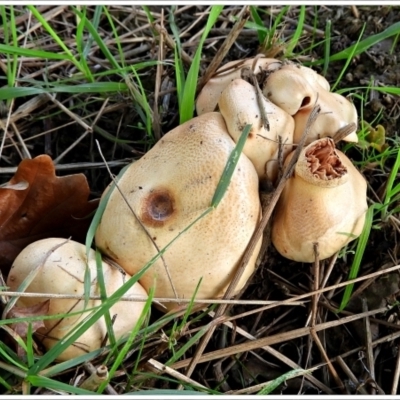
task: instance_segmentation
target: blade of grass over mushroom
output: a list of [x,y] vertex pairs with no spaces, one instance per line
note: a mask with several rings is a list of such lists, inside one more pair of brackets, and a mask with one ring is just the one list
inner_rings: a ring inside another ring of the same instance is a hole
[[[131,348],[132,344],[134,340],[137,336],[141,328],[144,324],[148,318],[151,312],[151,307],[154,295],[154,287],[148,292],[148,298],[137,323],[133,330],[131,332],[127,340],[122,348],[117,353],[116,358],[111,368],[109,368],[109,374],[108,379],[102,382],[98,389],[97,393],[102,393],[119,368],[120,368],[123,361],[128,352]],[[124,318],[126,316],[120,316]]]
[[229,157],[224,169],[224,171],[221,177],[211,202],[211,207],[216,208],[222,199],[229,185],[230,181],[235,169],[251,129],[252,125],[248,124],[244,128],[241,135]]
[[32,323],[28,323],[28,329],[26,339],[26,356],[28,368],[32,366],[34,362],[34,352],[33,345],[34,341],[33,340],[33,336]]
[[305,18],[305,7],[303,4],[300,8],[300,13],[298,19],[297,26],[293,36],[291,38],[288,45],[286,47],[285,51],[285,55],[286,57],[290,57],[294,55],[293,51],[296,46],[297,46],[301,36],[302,36]]
[[202,51],[204,42],[222,10],[224,6],[217,5],[212,6],[202,35],[197,49],[188,73],[183,90],[182,97],[182,101],[180,111],[180,124],[181,124],[189,120],[193,117],[195,97],[196,96],[197,82],[199,74]]
[[[107,290],[105,284],[103,269],[102,258],[101,254],[96,248],[95,257],[96,261],[97,279],[100,291],[100,294],[102,302],[107,299]],[[116,339],[113,326],[112,319],[110,313],[110,309],[104,313],[104,317],[106,325],[107,333],[111,346],[114,350],[116,347]],[[87,292],[85,287],[85,289],[85,295]],[[90,293],[90,286],[89,288],[89,295]],[[86,270],[90,270],[87,267]],[[86,308],[86,303],[85,306]]]
[[[358,240],[356,250],[348,278],[349,280],[357,278],[362,259],[367,245],[368,240],[371,230],[373,221],[374,211],[379,208],[380,204],[376,203],[371,206],[367,210],[365,222],[363,230]],[[342,311],[347,305],[350,299],[353,289],[354,285],[353,283],[346,286],[340,306],[338,312]]]

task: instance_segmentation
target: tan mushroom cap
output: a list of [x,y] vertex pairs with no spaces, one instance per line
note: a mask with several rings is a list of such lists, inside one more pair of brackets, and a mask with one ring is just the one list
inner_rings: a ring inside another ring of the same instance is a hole
[[252,124],[252,128],[249,135],[243,151],[252,162],[255,167],[260,179],[266,176],[270,180],[274,182],[277,176],[278,168],[279,139],[281,137],[283,161],[292,149],[294,125],[294,121],[292,117],[284,111],[266,99],[262,95],[262,103],[269,122],[269,130],[264,127],[262,122],[261,113],[257,99],[257,92],[254,86],[242,79],[234,79],[225,89],[222,93],[218,103],[220,111],[225,120],[230,135],[236,143],[241,135],[246,124]]
[[[134,274],[143,268],[158,252],[152,239],[161,250],[209,207],[229,156],[235,145],[228,133],[223,117],[218,113],[207,113],[188,121],[169,132],[144,156],[129,167],[120,179],[118,185],[125,198],[143,224],[147,233],[132,214],[118,190],[113,190],[96,233],[96,244],[105,253],[115,260],[130,274]],[[210,299],[222,296],[235,273],[236,269],[256,227],[261,214],[258,190],[258,177],[253,165],[245,155],[241,155],[228,189],[219,205],[180,236],[163,255],[171,278],[170,282],[162,260],[158,259],[144,274],[140,281],[146,291],[155,286],[155,297],[175,298],[171,280],[179,298],[191,299],[201,279],[201,284],[197,293],[198,299]],[[253,272],[260,242],[236,289],[240,290]],[[167,310],[174,308],[176,303],[166,303]]]
[[[50,238],[35,242],[27,246],[16,258],[10,271],[7,281],[10,290],[15,291],[31,271],[38,267],[37,274],[27,288],[25,292],[79,295],[84,295],[84,277],[86,265],[86,247],[79,243],[59,238]],[[71,359],[100,348],[107,333],[105,321],[101,318],[82,334],[74,344],[70,346],[58,357],[58,361],[63,361]],[[145,303],[141,302],[121,301],[111,307],[110,314],[116,316],[113,326],[116,339],[128,336],[137,323]],[[73,328],[80,324],[92,311],[60,319],[48,319],[43,321],[45,326],[37,331],[41,334],[43,345],[49,350]],[[102,266],[107,294],[111,295],[131,277],[103,261]],[[84,310],[84,300],[51,298],[48,315],[62,314]],[[92,279],[91,295],[100,295],[100,290],[96,278],[97,274],[95,252],[91,250],[89,256],[88,264]],[[26,307],[43,302],[45,298],[36,298],[22,297],[17,302],[17,306]],[[138,282],[125,293],[137,297],[147,298],[147,293]],[[102,305],[100,300],[88,300],[87,309]]]
[[[347,136],[343,140],[350,142],[358,142],[358,137],[356,131],[358,118],[357,111],[354,105],[344,97],[336,93],[332,93],[322,89],[318,90],[318,98],[316,103],[320,105],[321,110],[318,116],[311,126],[306,141],[306,145],[317,139],[328,136],[333,137],[338,130],[351,123],[355,124],[354,130]],[[295,125],[293,141],[295,143],[299,142],[304,131],[312,109],[313,108],[305,108],[297,112],[294,116]]]
[[[255,58],[251,58],[241,61],[232,61],[227,63],[217,70],[216,75],[208,81],[199,94],[196,100],[196,110],[198,115],[201,115],[205,113],[215,111],[220,96],[224,89],[235,79],[241,78],[242,70],[245,68],[252,68]],[[281,66],[281,62],[279,60],[271,58],[259,57],[256,61],[254,67],[254,72],[257,73],[261,70],[267,72],[269,72]]]
[[[292,260],[302,262],[314,262],[314,243],[318,243],[319,257],[323,259],[330,257],[348,243],[360,235],[363,229],[367,207],[366,192],[367,185],[365,180],[352,163],[343,153],[335,149],[333,139],[323,138],[312,143],[303,149],[296,165],[294,175],[288,180],[276,207],[272,228],[272,242],[280,254]],[[286,164],[291,159],[293,152],[287,157]]]

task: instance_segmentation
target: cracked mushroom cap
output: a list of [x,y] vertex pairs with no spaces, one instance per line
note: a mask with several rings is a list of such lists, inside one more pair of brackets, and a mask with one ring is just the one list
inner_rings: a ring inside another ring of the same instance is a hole
[[250,159],[255,167],[260,179],[266,176],[270,181],[274,182],[278,172],[279,140],[281,140],[282,146],[282,159],[284,160],[288,154],[292,149],[294,125],[294,121],[291,116],[261,95],[261,102],[268,120],[268,127],[264,126],[257,96],[257,92],[254,86],[242,79],[234,79],[225,89],[222,93],[218,103],[220,112],[225,120],[230,135],[236,143],[241,135],[245,124],[252,124],[252,128],[250,132],[246,143],[243,150],[244,154]]
[[[324,138],[316,141],[304,148],[300,154],[293,176],[287,182],[276,207],[272,227],[272,242],[280,254],[292,260],[302,262],[313,262],[315,258],[314,253],[314,243],[318,243],[319,258],[324,259],[330,257],[348,243],[360,235],[363,229],[367,207],[366,190],[367,186],[364,178],[345,155],[335,148],[333,140],[329,138]],[[293,154],[291,153],[286,160],[288,163]]]
[[[10,271],[7,281],[10,290],[16,291],[25,278],[36,268],[37,273],[27,288],[25,292],[79,295],[84,295],[84,276],[87,262],[91,276],[91,295],[100,295],[100,290],[96,279],[97,275],[95,252],[91,250],[87,261],[85,246],[79,243],[59,238],[48,238],[30,244],[17,256]],[[58,357],[58,361],[63,361],[71,359],[100,348],[107,333],[106,323],[103,317],[98,320]],[[44,327],[38,329],[39,337],[44,346],[48,350],[65,337],[70,330],[77,327],[93,311],[89,311],[60,319],[43,319]],[[144,307],[145,302],[125,301],[120,301],[110,308],[110,314],[116,316],[113,326],[116,339],[128,336],[136,325]],[[111,295],[131,277],[119,269],[103,261],[102,266],[107,294]],[[85,310],[84,300],[50,298],[48,315],[66,314]],[[29,307],[44,302],[44,298],[20,297],[16,306]],[[148,294],[139,283],[135,283],[125,294],[145,298]],[[87,309],[102,305],[100,300],[88,300]]]
[[[146,154],[127,169],[118,182],[123,198],[118,189],[112,192],[96,233],[96,245],[130,274],[137,273],[162,249],[172,241],[178,234],[183,233],[144,274],[139,281],[147,291],[155,286],[155,297],[178,298],[191,299],[197,286],[201,282],[197,295],[197,299],[210,299],[222,296],[235,273],[242,256],[259,221],[261,212],[258,190],[258,177],[253,165],[245,155],[241,154],[228,189],[219,205],[186,231],[181,233],[209,207],[229,156],[236,145],[228,133],[224,120],[220,113],[207,113],[188,121],[169,132]],[[237,286],[239,291],[253,272],[260,242]],[[174,308],[177,303],[165,303],[166,310]],[[132,214],[126,202],[130,205],[140,222]]]
[[[308,144],[317,139],[328,136],[333,137],[338,130],[351,123],[355,124],[354,130],[342,140],[350,142],[358,142],[358,137],[356,131],[358,116],[355,106],[348,100],[344,97],[336,93],[332,93],[320,88],[318,95],[317,103],[321,106],[321,111],[311,126],[305,143]],[[298,144],[305,129],[307,122],[313,107],[301,109],[294,116],[295,125],[293,142]]]
[[254,58],[238,61],[232,61],[227,63],[217,70],[216,74],[207,82],[199,94],[196,100],[196,110],[198,115],[201,115],[205,113],[215,111],[220,96],[224,89],[234,80],[242,77],[243,70],[247,68],[252,68],[257,75],[261,71],[267,74],[281,66],[281,61],[272,58],[258,57],[257,60]]

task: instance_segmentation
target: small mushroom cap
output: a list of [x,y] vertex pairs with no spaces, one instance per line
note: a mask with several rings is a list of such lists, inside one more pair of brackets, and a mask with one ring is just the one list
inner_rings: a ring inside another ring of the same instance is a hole
[[[335,149],[333,139],[323,138],[312,143],[303,149],[295,168],[294,174],[287,182],[276,207],[272,227],[272,242],[280,254],[292,260],[302,262],[313,262],[315,258],[314,253],[314,243],[318,243],[319,258],[324,259],[330,257],[348,243],[360,235],[363,229],[367,207],[366,190],[367,186],[365,180],[352,163],[343,153]],[[294,153],[291,153],[284,163],[288,163]]]
[[[15,291],[31,271],[37,268],[37,274],[27,288],[25,292],[84,295],[84,277],[86,265],[86,247],[79,243],[59,238],[48,238],[30,244],[19,254],[15,260],[8,276],[7,283],[11,290]],[[101,318],[79,337],[77,341],[69,347],[58,357],[58,361],[65,361],[95,350],[99,349],[107,333],[105,321]],[[126,301],[120,301],[110,308],[110,315],[117,315],[113,325],[116,340],[128,336],[137,323],[144,306],[144,302]],[[81,323],[92,311],[60,319],[47,319],[43,321],[45,326],[37,331],[41,334],[43,344],[46,349],[50,349],[72,329]],[[131,277],[117,268],[103,262],[102,266],[107,294],[111,295]],[[51,298],[48,315],[65,314],[84,310],[84,300]],[[88,264],[90,271],[92,284],[91,289],[91,295],[99,295],[100,291],[96,278],[97,274],[95,252],[91,250],[89,256]],[[43,298],[20,297],[16,305],[23,307],[33,306],[43,301]],[[125,294],[146,298],[148,294],[139,283],[135,283]],[[91,308],[101,305],[101,300],[89,300],[86,308]]]
[[[255,58],[250,58],[240,62],[234,61],[229,62],[218,69],[215,76],[208,81],[199,94],[196,100],[196,110],[198,115],[210,112],[215,111],[220,96],[223,90],[235,79],[241,78],[241,75],[244,68],[252,68]],[[260,72],[260,70],[267,72],[267,73],[277,68],[282,64],[278,59],[259,57],[255,63],[254,70],[256,74]]]
[[260,179],[266,177],[274,183],[277,176],[278,168],[279,138],[282,144],[282,159],[284,160],[292,148],[294,125],[294,121],[292,117],[284,111],[266,99],[262,95],[262,104],[269,123],[269,130],[264,127],[262,123],[261,113],[257,99],[257,92],[254,86],[242,79],[234,79],[225,89],[222,93],[218,103],[220,111],[225,120],[230,135],[236,143],[241,135],[246,124],[252,124],[252,128],[249,135],[243,151],[252,162],[255,167]]
[[304,77],[300,72],[293,71],[283,67],[282,68],[271,73],[264,83],[262,90],[265,97],[292,116],[296,114],[299,110],[312,108],[315,103],[316,97],[316,92],[314,88]]
[[[320,88],[318,92],[317,104],[321,106],[321,111],[311,126],[306,141],[306,145],[317,139],[328,136],[333,137],[338,130],[353,122],[357,126],[358,117],[356,108],[351,102],[344,97],[336,93],[332,93]],[[313,108],[304,108],[297,112],[294,116],[295,125],[293,142],[298,144],[304,131],[311,112]],[[355,127],[354,131],[344,138],[343,140],[350,142],[358,142],[358,138]]]
[[[236,145],[229,135],[223,118],[220,113],[207,113],[188,121],[169,132],[148,152],[128,168],[117,184],[124,197],[115,189],[109,199],[96,233],[96,245],[117,262],[130,274],[134,274],[143,268],[158,252],[154,244],[161,250],[178,235],[182,234],[162,255],[167,267],[160,258],[145,272],[140,282],[146,290],[155,287],[155,297],[174,298],[173,286],[179,298],[191,299],[197,286],[201,282],[197,295],[197,299],[210,299],[222,296],[234,275],[243,254],[259,221],[261,212],[258,191],[258,177],[253,165],[245,155],[241,154],[227,191],[218,206],[197,222],[188,231],[182,232],[209,207],[229,156]],[[239,291],[253,272],[260,242],[237,286]],[[140,225],[127,206],[127,201],[144,226]],[[173,309],[177,303],[166,303],[166,309]],[[167,275],[166,266],[171,278]]]

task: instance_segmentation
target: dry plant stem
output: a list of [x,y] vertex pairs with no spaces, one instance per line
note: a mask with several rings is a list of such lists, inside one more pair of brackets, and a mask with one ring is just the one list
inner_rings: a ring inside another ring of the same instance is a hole
[[[59,161],[75,147],[76,147],[78,143],[82,140],[90,133],[92,133],[97,121],[103,113],[104,110],[108,102],[109,98],[106,98],[102,105],[102,106],[99,111],[96,115],[95,119],[91,126],[87,125],[84,121],[80,121],[82,122],[81,126],[86,126],[88,127],[82,135],[77,139],[63,152],[52,162],[57,165]],[[58,100],[53,99],[53,102],[57,102],[54,104],[60,105],[64,108],[65,108],[62,104],[57,101]],[[76,114],[70,113],[74,116]],[[70,112],[71,111],[68,111],[68,116]],[[48,97],[52,98],[50,95]],[[80,120],[79,116],[77,118]]]
[[[383,312],[387,312],[388,310],[387,306],[364,313],[361,313],[353,316],[345,317],[335,321],[318,324],[313,328],[301,328],[259,339],[249,342],[232,346],[225,349],[210,352],[203,355],[198,358],[197,363],[202,363],[214,360],[219,358],[236,354],[241,352],[254,350],[266,346],[284,342],[306,336],[311,334],[311,329],[317,332],[334,327],[340,326],[357,320]],[[170,367],[177,369],[186,367],[193,362],[193,358],[189,358],[175,363]],[[224,321],[223,319],[215,321],[215,325]],[[400,337],[400,332],[398,332],[398,333]]]
[[[83,365],[85,370],[91,375],[79,385],[80,388],[93,391],[96,391],[103,382],[108,379],[108,370],[105,365],[101,365],[96,368],[90,363],[88,362]],[[119,394],[113,389],[111,385],[108,384],[105,389],[108,394],[117,395]]]
[[[225,299],[231,297],[253,252],[255,247],[263,233],[286,182],[290,178],[310,128],[320,112],[320,106],[315,106],[309,117],[305,130],[297,148],[292,158],[285,169],[284,174],[272,196],[270,201],[265,210],[262,210],[262,218],[247,247],[234,277],[230,283],[223,297]],[[212,325],[202,338],[199,344],[187,370],[186,375],[190,377],[195,367],[211,337],[217,325]],[[226,309],[226,305],[220,305],[216,311],[215,318],[217,319],[223,315]]]
[[354,123],[350,123],[337,131],[332,139],[333,139],[335,143],[341,142],[340,141],[351,133],[356,129],[356,125]]
[[[288,366],[293,369],[301,369],[301,366],[296,363],[270,346],[263,346],[262,349],[276,358],[280,361]],[[326,393],[331,394],[335,394],[332,390],[321,382],[318,379],[311,375],[307,375],[304,377],[317,387]],[[224,324],[232,329],[235,328],[237,333],[250,340],[256,340],[256,337],[252,335],[243,329],[239,327],[234,327],[231,322],[225,322]],[[224,370],[224,373],[228,372]]]
[[[146,228],[141,221],[134,211],[123,193],[120,189],[111,171],[108,166],[107,162],[101,150],[100,143],[96,140],[97,147],[101,157],[106,166],[108,172],[115,186],[124,200],[130,211],[142,228],[147,236],[150,240],[154,246],[158,253],[160,253],[160,250],[158,246],[155,242],[153,238],[148,232]],[[161,255],[160,257],[163,263],[165,269],[174,294],[175,298],[178,299],[177,293],[170,274],[169,269],[167,265],[163,256]]]
[[161,137],[160,116],[158,110],[159,109],[158,104],[159,94],[160,96],[161,79],[163,72],[163,67],[162,62],[164,59],[164,34],[165,30],[164,25],[164,9],[162,9],[161,16],[161,33],[159,34],[158,57],[158,61],[156,69],[156,74],[154,94],[153,118],[152,125],[156,141],[158,141]]
[[342,357],[337,355],[336,360],[339,365],[353,383],[359,393],[360,392],[361,394],[368,395],[369,394],[364,387],[365,386],[362,386],[346,363],[344,361]]
[[[372,338],[370,322],[369,317],[365,317],[364,323],[365,333],[365,342],[367,357],[367,365],[369,372],[371,378],[375,381],[375,365],[373,351],[372,342]],[[363,296],[362,301],[362,308],[363,312],[368,312],[368,307],[366,299]],[[371,384],[371,394],[376,394],[376,391]]]
[[[163,28],[157,23],[153,25],[154,29],[161,35],[164,37],[166,45],[172,50],[174,50],[176,45],[175,42],[169,35],[165,28]],[[192,63],[192,58],[182,49],[180,55],[182,59],[186,64],[190,66]]]
[[391,391],[391,395],[396,395],[399,383],[400,373],[400,351],[398,351],[397,356],[396,365],[395,369],[394,374]]
[[187,377],[183,374],[170,367],[167,366],[154,359],[149,359],[146,363],[157,371],[157,372],[166,373],[174,378],[179,380],[185,383],[198,388],[202,388],[208,390],[208,388],[192,379],[191,379]]
[[336,383],[336,384],[343,393],[347,393],[344,385],[338,374],[326,353],[326,352],[317,334],[314,329],[312,327],[310,332],[312,337],[317,345],[318,348],[320,352],[328,367],[328,368]]
[[225,40],[219,48],[213,59],[207,68],[199,82],[197,86],[197,94],[201,91],[205,84],[215,73],[223,60],[242,30],[245,24],[248,20],[250,16],[249,6],[244,6],[238,15],[237,20],[235,24],[229,34],[227,35]]

